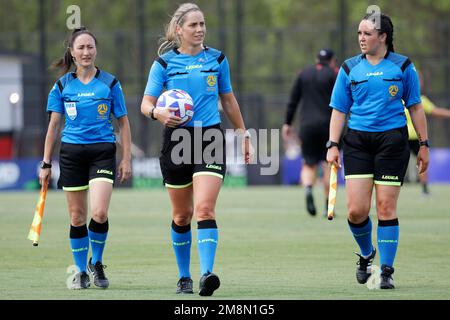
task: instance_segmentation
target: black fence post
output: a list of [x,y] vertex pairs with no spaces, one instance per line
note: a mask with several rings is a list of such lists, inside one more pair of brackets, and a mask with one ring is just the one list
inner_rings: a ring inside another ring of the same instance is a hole
[[140,109],[141,98],[144,92],[145,78],[146,63],[145,54],[146,50],[145,41],[145,0],[137,0],[136,15],[137,13],[137,23],[138,55],[138,78],[137,76],[138,83],[137,87],[139,90],[137,97],[137,105],[139,112],[140,125],[139,144],[145,154],[148,154],[149,146],[149,142],[152,143],[148,136],[149,132],[149,122],[147,118],[143,116],[141,116]]
[[[46,35],[46,13],[45,8],[46,0],[39,0],[38,24],[39,36],[39,74],[38,78],[39,84],[39,107],[44,108],[46,100],[47,90],[47,72],[46,49],[46,44],[47,40]],[[46,132],[47,123],[48,119],[47,113],[42,113],[40,124],[41,126],[41,132]],[[42,134],[37,137],[37,142],[35,145],[39,147],[39,153],[42,153],[45,138],[46,137]]]

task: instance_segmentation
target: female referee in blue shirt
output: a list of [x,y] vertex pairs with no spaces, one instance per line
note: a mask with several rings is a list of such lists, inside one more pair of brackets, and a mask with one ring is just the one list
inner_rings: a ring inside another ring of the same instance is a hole
[[[120,130],[120,141],[123,148],[123,158],[118,167],[118,179],[122,182],[131,177],[131,133],[122,89],[116,77],[94,66],[97,53],[97,40],[91,32],[82,27],[74,30],[68,42],[68,46],[63,58],[53,65],[61,68],[64,74],[55,84],[48,97],[47,111],[51,114],[45,142],[44,155],[39,176],[41,185],[51,177],[51,157],[63,117],[65,117],[65,126],[62,133],[59,163],[60,169],[59,184],[65,191],[71,223],[70,230],[70,242],[75,263],[79,272],[75,276],[69,289],[85,289],[91,285],[87,271],[93,275],[94,284],[101,288],[107,288],[110,284],[103,271],[102,257],[109,227],[107,214],[116,173],[116,146],[112,123],[113,117],[117,119]],[[92,217],[87,228],[88,190],[89,188],[89,203]],[[87,261],[89,248],[91,246],[91,260]],[[69,72],[74,64],[76,68],[74,72]]]
[[[160,57],[152,64],[140,111],[148,117],[161,122],[165,127],[160,162],[164,183],[167,188],[172,206],[172,220],[171,234],[173,247],[179,271],[179,279],[176,293],[194,293],[190,271],[191,221],[194,214],[198,222],[197,239],[201,273],[199,288],[199,295],[210,296],[221,285],[218,276],[212,272],[218,239],[215,208],[216,202],[226,170],[224,140],[223,134],[220,130],[220,117],[218,107],[219,96],[224,111],[235,128],[245,132],[245,127],[237,101],[232,91],[227,58],[220,51],[207,47],[203,44],[206,31],[204,15],[196,4],[186,3],[179,6],[167,27],[165,39],[158,52]],[[181,124],[181,119],[170,114],[169,109],[155,108],[156,102],[163,89],[182,89],[190,94],[194,102],[194,114],[192,119],[181,128],[175,128]],[[175,144],[171,137],[184,130],[188,131],[191,137],[195,137],[194,126],[202,132],[201,136],[206,137],[208,132],[220,132],[219,140],[210,143],[196,140],[191,145],[191,160],[177,165],[171,157]],[[202,153],[214,143],[216,147],[216,154],[220,159],[211,163],[195,152],[198,145]],[[250,163],[250,146],[247,131],[243,143],[245,162]],[[197,155],[201,157],[200,161],[196,161]]]
[[377,250],[372,245],[372,225],[369,216],[373,187],[375,186],[378,221],[377,238],[381,269],[381,279],[380,288],[385,289],[393,289],[393,266],[399,238],[399,225],[397,215],[397,202],[409,159],[408,135],[402,101],[409,110],[421,144],[417,160],[419,174],[427,170],[429,159],[426,119],[421,103],[419,80],[414,66],[407,57],[394,53],[393,40],[393,25],[390,18],[383,14],[365,16],[359,24],[358,39],[362,54],[346,60],[340,69],[333,91],[330,105],[333,109],[330,124],[327,161],[340,167],[338,144],[348,114],[348,130],[343,140],[343,151],[348,213],[348,225],[361,251],[356,273],[357,281],[362,284],[367,282],[371,272],[371,266]]

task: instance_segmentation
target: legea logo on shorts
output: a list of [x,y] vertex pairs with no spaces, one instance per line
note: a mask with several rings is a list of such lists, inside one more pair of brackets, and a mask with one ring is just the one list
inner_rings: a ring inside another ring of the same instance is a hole
[[210,169],[221,170],[222,170],[222,167],[217,165],[208,164],[207,166],[206,164],[206,168]]
[[398,176],[392,176],[384,175],[383,174],[382,179],[389,180],[398,180]]
[[106,170],[101,169],[100,171],[100,169],[96,171],[98,172],[96,173],[100,174],[104,174],[113,175],[112,171]]

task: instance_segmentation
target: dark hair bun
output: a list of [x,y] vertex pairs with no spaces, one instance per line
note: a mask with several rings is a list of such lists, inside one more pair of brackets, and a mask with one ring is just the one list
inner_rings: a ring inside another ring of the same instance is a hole
[[72,33],[72,35],[73,35],[78,32],[85,31],[88,29],[84,26],[80,26],[80,27],[74,29]]

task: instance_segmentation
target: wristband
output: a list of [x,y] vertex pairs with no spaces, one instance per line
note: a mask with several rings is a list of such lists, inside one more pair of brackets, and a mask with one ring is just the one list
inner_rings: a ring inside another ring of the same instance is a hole
[[424,141],[419,141],[419,146],[425,146],[429,148],[430,147],[429,144],[428,140],[422,140]]
[[157,119],[154,115],[154,111],[156,107],[154,105],[153,107],[150,111],[149,114],[152,120],[157,120]]
[[40,166],[41,169],[47,169],[52,167],[52,164],[50,163],[46,163],[45,161],[41,161]]

